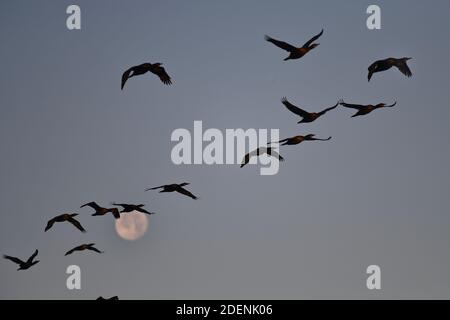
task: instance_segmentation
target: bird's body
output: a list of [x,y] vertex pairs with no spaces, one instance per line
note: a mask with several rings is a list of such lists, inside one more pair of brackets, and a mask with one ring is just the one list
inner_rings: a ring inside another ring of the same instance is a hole
[[407,64],[407,61],[411,59],[412,58],[404,57],[399,59],[395,58],[389,58],[381,60],[376,61],[369,66],[368,69],[368,82],[371,79],[373,74],[379,72],[385,71],[393,67],[395,67],[403,74],[408,77],[412,77],[412,73]]
[[93,251],[99,253],[103,253],[103,252],[94,247],[95,243],[90,243],[88,244],[83,244],[76,247],[75,247],[67,252],[66,252],[65,256],[69,255],[76,251],[81,251],[88,250]]
[[352,117],[361,116],[368,114],[373,111],[380,108],[390,107],[394,107],[396,105],[396,101],[391,105],[386,105],[385,103],[381,103],[374,105],[370,104],[366,105],[354,104],[349,104],[342,101],[340,104],[341,105],[348,108],[356,109],[357,111],[356,113],[352,115]]
[[251,157],[255,156],[259,156],[265,154],[276,158],[280,161],[284,161],[284,159],[279,153],[275,151],[273,147],[260,147],[256,149],[245,155],[243,161],[242,161],[240,166],[241,168],[247,164],[249,163]]
[[119,213],[129,213],[135,211],[136,211],[150,215],[155,213],[152,212],[149,212],[143,208],[144,206],[144,204],[135,205],[133,204],[118,203],[114,203],[112,204],[116,206],[120,206],[124,209]]
[[55,222],[63,222],[67,221],[73,225],[82,232],[86,232],[86,231],[82,226],[79,221],[77,221],[74,217],[78,215],[77,213],[69,214],[70,213],[66,213],[55,217],[48,221],[45,231],[47,231],[52,227]]
[[170,76],[167,73],[161,63],[153,63],[155,64],[148,63],[144,63],[139,65],[131,67],[123,73],[122,77],[121,86],[122,91],[125,85],[125,84],[129,78],[140,75],[150,72],[158,76],[163,83],[167,85],[171,85],[172,84]]
[[34,265],[40,262],[39,260],[34,260],[35,258],[38,254],[38,250],[36,249],[32,256],[29,257],[27,261],[22,261],[21,259],[14,257],[6,255],[3,255],[4,259],[10,260],[11,261],[19,265],[18,271],[20,270],[24,270],[28,269]]
[[160,193],[169,192],[177,192],[181,194],[185,195],[195,200],[199,199],[189,191],[182,187],[186,186],[190,184],[185,182],[184,183],[178,184],[170,184],[146,189],[145,191],[160,189],[162,189],[163,190],[159,191]]
[[319,45],[319,44],[313,42],[317,40],[323,33],[323,28],[320,33],[313,37],[300,47],[296,47],[285,42],[277,40],[266,35],[265,40],[284,50],[289,52],[289,56],[284,59],[284,61],[291,60],[299,59],[305,55],[310,51]]
[[120,214],[118,209],[116,208],[105,208],[100,206],[95,202],[90,202],[81,206],[80,208],[82,208],[86,206],[88,206],[94,209],[95,211],[96,212],[91,215],[94,216],[102,216],[108,213],[112,213],[113,216],[117,219],[121,218],[120,217]]
[[292,104],[284,97],[281,101],[282,101],[283,105],[290,111],[299,116],[303,119],[296,123],[309,123],[314,121],[329,111],[330,111],[336,108],[339,104],[339,102],[337,103],[333,106],[329,108],[327,108],[319,112],[308,112]]
[[[299,135],[284,139],[277,142],[275,143],[281,143],[281,145],[296,145],[301,143],[304,141],[327,141],[331,139],[331,136],[325,139],[323,139],[315,138],[315,134],[309,134],[307,135]],[[270,142],[267,144],[271,144],[275,142]]]

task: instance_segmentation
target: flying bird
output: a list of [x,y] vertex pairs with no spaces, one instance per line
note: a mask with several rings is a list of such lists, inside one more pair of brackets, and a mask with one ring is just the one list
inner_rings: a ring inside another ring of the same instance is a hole
[[170,85],[172,84],[170,76],[167,73],[161,63],[153,63],[155,64],[148,63],[144,63],[139,65],[131,67],[123,73],[122,77],[121,86],[122,91],[128,79],[132,77],[144,74],[150,72],[158,76],[162,82],[166,85]]
[[305,135],[299,135],[284,139],[277,142],[270,142],[267,144],[277,143],[281,143],[281,145],[295,145],[299,144],[304,141],[327,141],[331,139],[331,136],[325,139],[315,138],[315,134],[309,134]]
[[39,262],[39,260],[34,260],[34,259],[38,254],[38,250],[36,249],[32,256],[29,257],[27,261],[22,261],[21,259],[14,257],[6,255],[3,255],[4,259],[10,260],[11,261],[19,265],[19,268],[16,270],[24,270],[28,269]]
[[83,244],[76,247],[75,247],[67,252],[66,252],[65,256],[69,255],[76,251],[81,251],[88,250],[96,252],[102,254],[100,253],[104,253],[103,252],[94,247],[95,243],[91,243],[87,244]]
[[382,108],[389,107],[393,107],[397,104],[396,103],[395,101],[392,105],[386,105],[385,103],[381,103],[374,105],[370,104],[368,105],[352,104],[346,103],[342,101],[342,102],[339,103],[344,107],[351,108],[358,110],[355,114],[350,117],[353,117],[365,115],[377,109]]
[[413,59],[409,57],[398,58],[389,58],[382,60],[375,61],[375,62],[371,64],[368,68],[368,82],[371,79],[373,74],[377,72],[380,72],[385,71],[389,69],[394,66],[403,74],[408,77],[412,77],[412,73],[407,64],[407,60]]
[[283,97],[281,101],[286,108],[290,111],[299,116],[303,118],[302,120],[297,122],[298,123],[309,123],[314,121],[329,111],[330,111],[336,108],[339,104],[339,102],[337,103],[333,106],[325,109],[320,112],[313,112],[311,113],[304,110],[292,104],[288,101],[286,97]]
[[49,220],[45,229],[45,232],[49,230],[53,225],[56,222],[63,222],[67,221],[73,225],[82,232],[86,232],[86,231],[82,226],[79,221],[77,221],[74,217],[79,215],[76,213],[70,214],[66,213],[61,215],[60,215],[53,218],[54,219]]
[[276,158],[280,161],[284,161],[284,159],[279,153],[275,151],[273,147],[260,147],[256,149],[245,155],[240,167],[241,168],[247,164],[249,163],[251,157],[255,156],[259,156],[265,154]]
[[141,212],[150,215],[155,213],[153,212],[148,212],[147,210],[143,209],[144,205],[144,204],[135,205],[131,204],[119,203],[113,203],[113,205],[123,207],[123,210],[119,212],[122,213],[129,213],[135,211]]
[[117,219],[121,218],[120,217],[120,214],[118,209],[116,208],[107,208],[101,207],[95,202],[90,202],[85,204],[80,207],[81,208],[88,206],[95,210],[95,213],[92,214],[92,216],[102,216],[108,213],[112,213],[113,216]]
[[296,47],[285,42],[274,39],[267,35],[265,35],[265,40],[272,43],[276,46],[284,50],[289,52],[289,56],[284,59],[284,61],[292,59],[298,59],[302,57],[310,51],[319,45],[318,43],[312,43],[315,41],[323,34],[323,28],[320,33],[313,37],[300,47]]
[[109,298],[105,298],[101,296],[100,296],[95,300],[119,300],[118,296],[113,296]]
[[170,184],[146,189],[145,191],[161,189],[160,193],[165,192],[177,192],[181,194],[185,195],[195,200],[199,198],[197,197],[189,191],[182,187],[186,186],[190,184],[185,182],[184,183],[178,184]]

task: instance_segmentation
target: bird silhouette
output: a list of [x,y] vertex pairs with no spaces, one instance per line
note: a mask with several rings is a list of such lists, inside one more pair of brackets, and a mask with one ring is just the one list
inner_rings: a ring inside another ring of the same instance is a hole
[[100,206],[95,202],[90,202],[85,204],[80,207],[81,208],[88,206],[94,209],[95,211],[96,212],[91,215],[94,216],[102,216],[108,213],[112,213],[113,216],[117,219],[121,218],[120,217],[120,214],[118,209],[116,208],[105,208]]
[[113,296],[109,298],[105,298],[101,296],[100,296],[95,300],[119,300],[119,297],[117,296]]
[[369,104],[368,105],[352,104],[346,103],[342,101],[340,103],[343,107],[350,108],[358,110],[356,113],[351,116],[352,117],[360,116],[365,115],[377,109],[382,108],[389,107],[393,107],[397,104],[396,103],[395,101],[392,105],[387,105],[384,103],[380,103],[375,105]]
[[93,251],[99,253],[103,253],[103,252],[94,247],[95,243],[90,243],[88,244],[83,244],[73,248],[65,253],[65,256],[69,255],[76,251],[81,251],[88,250]]
[[286,97],[283,97],[281,101],[282,101],[283,105],[290,111],[299,116],[302,117],[302,120],[297,122],[298,123],[309,123],[314,121],[325,114],[326,113],[336,108],[339,104],[339,102],[338,102],[333,106],[325,109],[319,112],[308,112],[292,104],[288,101]]
[[63,222],[67,221],[73,225],[82,232],[86,232],[86,231],[82,226],[79,221],[77,221],[74,217],[79,215],[77,213],[69,214],[70,213],[66,213],[55,217],[48,221],[47,225],[45,229],[45,232],[49,230],[53,225],[56,222]]
[[160,193],[167,192],[177,192],[181,194],[185,195],[195,200],[199,198],[197,197],[189,191],[182,187],[186,186],[190,184],[185,182],[184,183],[178,184],[170,184],[146,189],[145,191],[161,189]]
[[256,149],[245,155],[242,162],[240,166],[240,168],[244,167],[245,165],[249,163],[251,157],[255,156],[259,156],[265,154],[276,158],[280,161],[284,161],[284,159],[279,153],[275,151],[273,147],[260,147]]
[[413,59],[409,57],[398,58],[389,58],[381,60],[376,61],[369,66],[368,69],[368,81],[370,81],[374,73],[385,71],[389,69],[394,66],[403,74],[408,77],[412,77],[412,73],[407,64],[407,60]]
[[123,73],[122,77],[121,86],[122,91],[128,79],[132,77],[144,74],[150,72],[158,76],[163,83],[167,85],[172,85],[171,79],[162,65],[162,63],[153,63],[155,64],[148,63],[144,63],[139,65],[131,67]]
[[4,259],[6,259],[11,261],[19,265],[18,271],[20,270],[24,270],[28,269],[34,265],[40,262],[39,260],[34,260],[34,259],[38,254],[38,250],[36,249],[34,253],[29,257],[27,261],[22,261],[21,259],[14,257],[6,255],[3,255]]
[[132,204],[118,203],[114,203],[112,204],[116,206],[120,206],[124,209],[119,213],[129,213],[135,211],[136,211],[150,215],[155,213],[154,212],[150,212],[142,208],[146,205],[142,204],[136,205]]
[[270,142],[267,144],[280,143],[282,144],[280,145],[296,145],[301,143],[304,141],[327,141],[331,139],[331,136],[325,139],[323,139],[315,138],[315,134],[308,134],[306,135],[299,135],[284,139],[277,142]]
[[302,57],[306,54],[311,50],[315,48],[320,44],[312,42],[316,41],[323,33],[323,28],[320,33],[313,37],[300,47],[296,47],[285,42],[274,39],[267,35],[265,35],[265,40],[272,43],[276,46],[284,50],[289,52],[289,56],[284,59],[284,61],[292,59],[298,59]]

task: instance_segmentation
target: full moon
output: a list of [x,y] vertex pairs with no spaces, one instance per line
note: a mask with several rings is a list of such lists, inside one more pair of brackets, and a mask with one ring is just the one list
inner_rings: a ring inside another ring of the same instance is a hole
[[121,214],[121,217],[115,221],[115,228],[118,235],[122,238],[127,240],[132,241],[136,240],[143,236],[146,232],[148,227],[148,220],[145,214],[140,212],[135,211],[129,213]]

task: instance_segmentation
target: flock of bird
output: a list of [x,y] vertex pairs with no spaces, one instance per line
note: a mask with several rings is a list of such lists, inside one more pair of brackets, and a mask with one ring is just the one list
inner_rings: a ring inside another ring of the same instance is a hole
[[[150,212],[145,209],[143,204],[112,203],[115,207],[111,208],[102,207],[95,202],[90,202],[81,206],[80,208],[89,207],[95,211],[91,216],[103,216],[109,213],[113,215],[115,219],[120,219],[121,215],[122,214],[134,212],[140,212],[151,216],[155,212]],[[45,233],[53,227],[55,223],[64,222],[70,223],[72,225],[77,229],[84,233],[87,231],[75,217],[79,215],[78,213],[65,213],[54,217],[48,221],[44,231]],[[195,200],[199,198],[184,188],[186,186],[190,184],[186,182],[179,184],[170,184],[146,189],[145,191],[163,189],[159,192],[177,192]],[[38,254],[38,249],[33,254],[27,261],[23,261],[19,258],[6,255],[2,257],[19,265],[18,270],[24,270],[28,269],[39,262],[39,260],[34,260]],[[66,252],[66,256],[78,251],[90,250],[99,253],[103,253],[103,252],[94,247],[95,243],[91,243],[87,244],[82,244],[77,246]],[[122,207],[121,211],[117,207]]]
[[[90,215],[95,216],[103,216],[109,213],[111,213],[115,219],[120,219],[122,213],[123,214],[134,212],[140,212],[149,215],[155,214],[154,212],[150,212],[145,209],[143,204],[112,203],[112,205],[116,207],[110,208],[103,207],[94,202],[91,202],[81,205],[80,208],[89,207],[95,211]],[[65,222],[69,223],[74,227],[83,233],[86,233],[85,229],[77,219],[78,213],[65,213],[54,217],[47,222],[44,232],[46,232],[53,228],[54,224]],[[187,196],[195,200],[199,198],[184,188],[182,188],[190,184],[185,182],[184,182],[180,184],[170,184],[146,189],[145,191],[163,189],[159,192],[177,192]],[[18,270],[27,270],[41,261],[35,260],[39,251],[36,249],[34,253],[25,261],[24,261],[19,258],[7,255],[3,255],[4,258],[18,265]],[[76,246],[65,253],[65,256],[70,255],[77,251],[92,251],[100,254],[104,252],[95,247],[95,243],[83,243],[83,244]],[[117,295],[106,299],[101,296],[96,299],[99,300],[118,300]],[[123,208],[120,211],[118,207]]]
[[[340,106],[357,110],[353,117],[366,115],[379,108],[394,107],[397,101],[390,105],[384,103],[361,105],[363,104],[354,104],[346,103],[341,99],[333,106],[326,108],[319,112],[309,112],[289,102],[285,96],[281,101],[288,110],[302,119],[296,123],[310,123],[315,121],[322,116]],[[321,32],[314,36],[300,47],[296,47],[286,42],[278,40],[266,35],[265,40],[290,53],[283,61],[300,59],[320,44],[314,42],[323,35],[324,30],[322,28]],[[376,61],[368,67],[368,81],[370,81],[374,73],[385,71],[393,67],[395,67],[407,77],[413,76],[406,62],[412,58],[406,57],[401,58],[389,58]],[[249,163],[250,159],[255,156],[257,157],[264,154],[277,158],[280,161],[284,161],[283,157],[271,147],[261,146],[245,155],[240,167],[242,167]],[[296,145],[306,141],[326,141],[331,139],[331,137],[324,139],[315,138],[315,134],[309,134],[305,135],[299,135],[283,139],[276,142],[269,142],[268,145],[274,143],[281,144],[282,146],[289,145]]]
[[[285,97],[280,101],[290,111],[302,119],[297,123],[312,123],[322,116],[340,106],[357,110],[353,117],[366,115],[377,109],[394,107],[396,102],[390,105],[383,103],[362,105],[346,103],[341,99],[334,105],[319,112],[309,112],[291,103]],[[128,68],[123,74],[121,81],[121,90],[123,90],[126,83],[130,78],[150,72],[158,76],[161,82],[166,85],[172,85],[172,80],[161,63],[145,63]],[[135,211],[150,215],[155,214],[146,210],[143,204],[112,203],[113,208],[100,207],[96,202],[89,202],[80,207],[90,207],[95,211],[91,216],[103,216],[111,212],[115,219],[120,219],[121,215]],[[314,42],[323,35],[323,28],[320,33],[314,36],[300,47],[294,46],[266,35],[265,40],[290,53],[283,61],[300,59],[320,44]],[[411,58],[405,57],[401,58],[389,58],[376,61],[368,67],[368,81],[370,81],[374,73],[383,72],[395,66],[403,74],[408,77],[413,76],[406,62]],[[77,213],[64,213],[49,220],[45,228],[45,232],[51,229],[55,223],[65,222],[69,223],[82,232],[87,232],[76,218]],[[148,191],[161,189],[159,193],[170,192],[176,192],[195,200],[199,198],[184,188],[190,183],[183,182],[179,184],[170,184],[144,189]],[[299,135],[268,143],[267,144],[296,145],[306,141],[327,141],[332,138],[316,138],[314,133],[313,134]],[[253,156],[257,156],[265,154],[275,157],[283,162],[284,158],[270,146],[261,146],[245,155],[240,167],[246,166]],[[38,249],[25,261],[13,256],[6,255],[2,256],[20,266],[17,270],[26,270],[37,264],[40,260],[35,260],[38,254]],[[73,248],[66,252],[66,256],[78,251],[92,251],[99,254],[104,253],[96,248],[94,243],[84,243]],[[100,296],[97,300],[108,300]],[[119,299],[115,296],[108,299]]]

